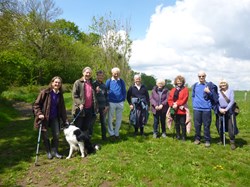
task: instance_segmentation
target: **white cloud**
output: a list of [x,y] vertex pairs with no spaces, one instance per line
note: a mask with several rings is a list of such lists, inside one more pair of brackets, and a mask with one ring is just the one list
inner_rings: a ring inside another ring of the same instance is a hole
[[184,0],[182,1],[177,1],[175,5],[166,7],[160,6],[156,7],[155,13],[151,17],[150,25],[144,39],[134,41],[132,48],[132,56],[130,60],[130,64],[133,70],[155,76],[157,78],[164,78],[173,80],[176,76],[180,74],[184,75],[189,85],[197,81],[197,74],[200,70],[204,70],[207,74],[207,80],[212,81],[217,84],[221,78],[227,79],[231,88],[238,90],[250,90],[250,39],[249,35],[250,31],[250,0]]

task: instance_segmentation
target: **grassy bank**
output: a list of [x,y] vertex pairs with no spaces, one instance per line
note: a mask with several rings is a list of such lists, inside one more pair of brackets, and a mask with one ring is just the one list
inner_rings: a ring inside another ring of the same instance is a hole
[[[210,148],[205,148],[203,144],[197,146],[193,144],[194,129],[193,126],[186,142],[178,141],[173,138],[172,130],[168,130],[166,139],[161,138],[155,139],[152,138],[152,130],[153,118],[151,112],[148,124],[145,128],[146,137],[133,137],[133,129],[128,122],[128,115],[129,111],[127,103],[123,114],[123,121],[121,129],[121,140],[113,142],[111,141],[101,141],[100,126],[97,121],[94,127],[94,133],[93,142],[101,145],[102,149],[95,154],[82,159],[79,154],[75,154],[73,158],[69,160],[64,159],[62,160],[55,159],[51,160],[47,160],[43,147],[41,149],[39,159],[39,166],[34,167],[35,152],[37,141],[37,132],[33,130],[33,119],[32,115],[26,116],[14,109],[9,101],[1,100],[0,105],[0,116],[2,120],[0,122],[0,186],[249,186],[250,182],[249,178],[250,174],[250,160],[249,156],[250,148],[249,144],[250,140],[249,134],[250,108],[249,100],[244,101],[244,92],[235,92],[236,98],[242,111],[237,118],[240,134],[236,137],[237,149],[233,151],[230,148],[228,141],[226,146],[217,145],[218,137],[214,123],[211,125],[212,144]],[[60,152],[67,156],[69,148],[62,132],[60,142]],[[23,100],[30,102],[34,100],[34,95],[29,92],[29,94],[23,93]],[[67,108],[71,108],[71,94],[66,92],[65,97]],[[10,94],[6,93],[5,97]]]

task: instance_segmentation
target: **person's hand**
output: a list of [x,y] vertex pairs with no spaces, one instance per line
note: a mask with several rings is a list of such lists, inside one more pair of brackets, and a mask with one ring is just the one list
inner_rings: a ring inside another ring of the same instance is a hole
[[172,108],[176,110],[178,106],[176,102],[174,102]]
[[104,109],[103,114],[104,112],[104,114],[108,112],[109,107],[107,105]]
[[160,111],[163,107],[162,103],[161,106],[160,104],[158,108]]
[[100,87],[98,85],[96,88],[96,93],[99,93],[100,91]]
[[204,90],[204,92],[209,93],[210,93],[210,90],[207,85]]
[[184,106],[182,105],[183,106],[179,106],[180,111],[181,110],[184,110]]
[[83,110],[84,106],[82,103],[79,107],[80,110]]
[[155,108],[158,112],[159,109],[159,106],[155,106]]
[[227,112],[226,109],[219,109],[219,110],[221,114],[225,114]]
[[44,115],[42,114],[37,117],[42,120],[44,119]]
[[132,109],[133,111],[134,106],[133,108],[133,105],[129,105],[131,111]]

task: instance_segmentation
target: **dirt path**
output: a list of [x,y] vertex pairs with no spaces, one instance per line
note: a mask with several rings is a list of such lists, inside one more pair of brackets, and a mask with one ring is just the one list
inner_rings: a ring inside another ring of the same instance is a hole
[[32,105],[29,103],[24,102],[20,101],[18,101],[14,103],[13,104],[12,106],[20,112],[23,117],[29,117],[33,116],[32,109]]

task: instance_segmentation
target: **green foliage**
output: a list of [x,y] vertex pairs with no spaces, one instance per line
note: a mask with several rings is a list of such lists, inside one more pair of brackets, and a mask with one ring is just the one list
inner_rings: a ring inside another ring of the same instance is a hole
[[30,67],[31,63],[29,59],[25,58],[23,55],[16,51],[4,51],[0,52],[0,68],[1,66],[0,70],[0,93],[5,90],[9,87],[19,85],[24,85],[30,83],[31,77],[31,72]]

